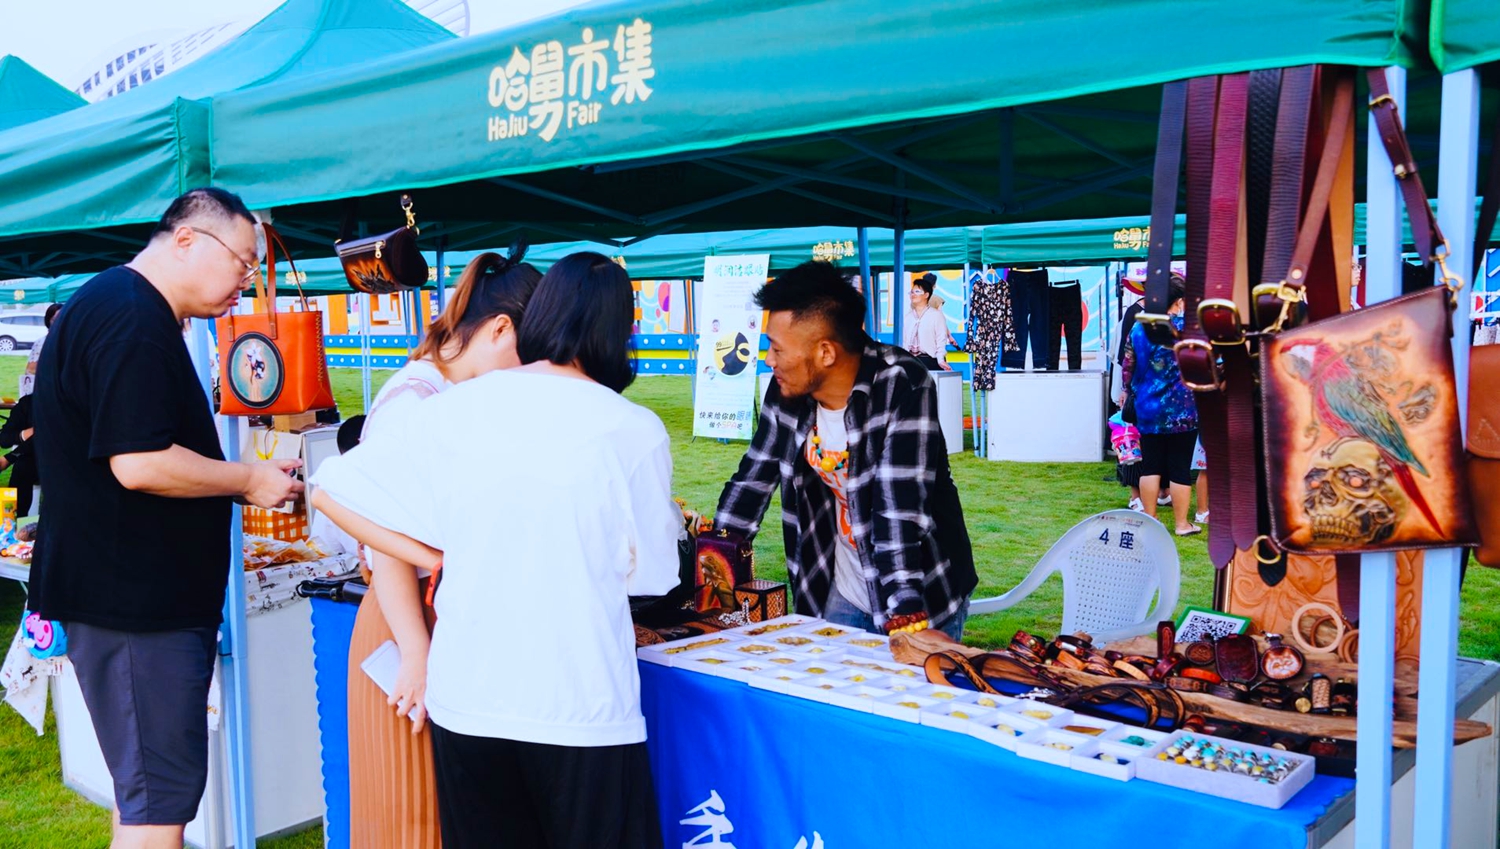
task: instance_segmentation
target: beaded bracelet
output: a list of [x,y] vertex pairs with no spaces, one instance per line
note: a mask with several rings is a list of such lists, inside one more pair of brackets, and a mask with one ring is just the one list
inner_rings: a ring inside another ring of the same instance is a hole
[[[927,628],[928,616],[925,612],[916,614],[904,614],[891,617],[885,624],[885,629],[888,634],[901,633],[913,633],[917,630],[921,630]],[[917,623],[922,623],[922,628],[911,630]]]
[[924,619],[913,624],[895,629],[889,632],[891,634],[914,634],[921,631],[926,630],[930,627],[929,621]]

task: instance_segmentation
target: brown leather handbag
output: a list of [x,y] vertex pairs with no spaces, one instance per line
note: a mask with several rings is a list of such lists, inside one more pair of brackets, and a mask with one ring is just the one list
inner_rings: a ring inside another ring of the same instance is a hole
[[[230,315],[216,320],[220,369],[219,413],[226,415],[288,415],[335,407],[324,350],[322,313],[310,310],[289,253],[271,224],[263,224],[267,250],[267,270],[265,282],[256,275],[257,297],[268,311],[249,315]],[[287,257],[301,301],[301,312],[277,313],[276,249],[278,245]]]
[[1479,540],[1475,558],[1481,565],[1500,568],[1500,388],[1500,344],[1477,346],[1471,349],[1467,445],[1467,475]]
[[335,242],[336,250],[350,285],[357,291],[369,294],[390,294],[419,288],[428,281],[429,268],[417,245],[417,237],[421,230],[416,225],[412,201],[409,195],[402,194],[400,204],[407,218],[407,225],[379,235],[353,240],[342,240]]
[[[1264,453],[1272,539],[1283,550],[1301,553],[1344,553],[1474,545],[1476,536],[1466,482],[1452,347],[1452,310],[1458,282],[1444,263],[1447,247],[1427,199],[1381,69],[1370,72],[1371,106],[1414,222],[1413,231],[1421,254],[1442,271],[1438,285],[1356,311],[1343,313],[1290,329],[1286,325],[1302,295],[1298,286],[1281,286],[1279,319],[1262,334],[1260,360]],[[1307,221],[1286,281],[1300,279],[1311,251],[1307,228],[1321,222]]]

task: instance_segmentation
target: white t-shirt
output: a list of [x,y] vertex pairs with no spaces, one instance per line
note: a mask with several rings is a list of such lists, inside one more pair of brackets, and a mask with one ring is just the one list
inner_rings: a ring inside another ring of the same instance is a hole
[[[869,586],[863,575],[857,550],[853,540],[847,495],[848,473],[847,462],[843,468],[827,471],[821,469],[810,444],[807,450],[809,463],[835,496],[838,527],[836,535],[834,574],[835,589],[864,613],[870,613],[871,603]],[[816,424],[822,450],[826,453],[847,451],[847,429],[844,422],[845,408],[830,410],[818,404],[816,408]]]
[[682,514],[671,498],[671,459],[667,432],[655,414],[592,382],[551,375],[499,370],[460,384],[416,406],[403,433],[380,428],[350,453],[324,462],[315,479],[331,496],[360,515],[445,552],[435,604],[438,617],[430,652],[426,705],[435,724],[461,734],[581,748],[632,744],[645,740],[628,595],[663,595],[678,584],[678,539]]

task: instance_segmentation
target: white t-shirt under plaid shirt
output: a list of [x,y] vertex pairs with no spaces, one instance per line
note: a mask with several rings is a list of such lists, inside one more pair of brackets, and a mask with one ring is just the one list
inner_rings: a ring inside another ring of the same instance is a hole
[[871,613],[870,589],[862,573],[854,540],[848,500],[848,466],[846,461],[840,468],[825,471],[820,467],[817,448],[825,454],[846,452],[848,443],[847,429],[843,419],[847,408],[832,410],[819,404],[816,413],[816,435],[820,438],[817,447],[809,437],[806,449],[808,463],[833,493],[837,503],[836,515],[838,524],[835,547],[834,585],[837,592],[863,612]]

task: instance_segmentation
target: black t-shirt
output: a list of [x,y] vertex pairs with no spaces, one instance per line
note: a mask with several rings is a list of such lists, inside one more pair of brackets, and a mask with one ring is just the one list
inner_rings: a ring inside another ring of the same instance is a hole
[[209,458],[223,460],[214,422],[188,353],[181,327],[165,299],[141,274],[122,266],[103,272],[80,288],[54,322],[38,365],[34,394],[35,447],[46,490],[32,569],[31,604],[45,618],[129,631],[153,631],[219,625],[227,586],[230,498],[168,498],[125,489],[112,474],[108,459],[116,455],[163,450],[175,444]]

